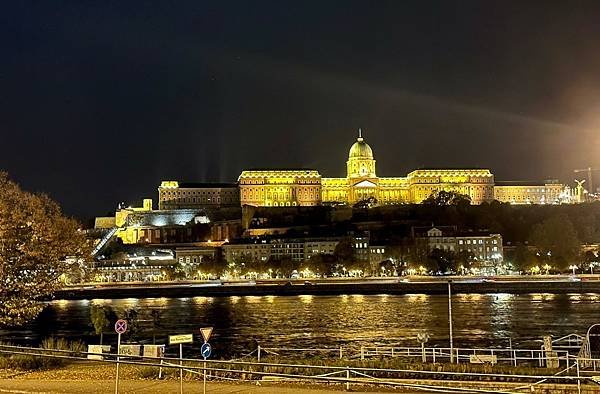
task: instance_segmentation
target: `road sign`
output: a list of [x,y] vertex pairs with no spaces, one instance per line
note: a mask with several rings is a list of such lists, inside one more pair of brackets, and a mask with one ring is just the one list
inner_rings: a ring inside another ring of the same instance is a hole
[[475,364],[484,364],[488,363],[493,365],[497,364],[497,355],[487,355],[475,354],[471,354],[469,357],[470,363]]
[[118,334],[117,348],[116,367],[115,390],[115,394],[118,394],[119,380],[119,362],[120,358],[119,356],[121,349],[121,335],[127,331],[127,321],[119,318],[115,324],[115,330]]
[[205,328],[201,328],[200,331],[205,343],[207,343],[213,331],[213,327],[207,327]]
[[169,344],[171,345],[175,344],[192,343],[193,341],[193,334],[181,334],[179,335],[173,335],[169,336]]
[[117,334],[122,334],[126,332],[127,330],[127,321],[122,319],[119,319],[115,324],[115,332],[119,333]]
[[201,346],[201,354],[205,359],[211,356],[212,348],[210,344],[206,342]]

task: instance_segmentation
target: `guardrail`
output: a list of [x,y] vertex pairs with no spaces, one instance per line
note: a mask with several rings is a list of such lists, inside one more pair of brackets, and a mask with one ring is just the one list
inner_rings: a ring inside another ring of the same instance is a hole
[[[359,358],[363,360],[368,358],[377,357],[405,358],[413,360],[418,360],[424,363],[449,362],[451,358],[451,349],[435,347],[393,347],[371,346],[361,346],[359,351],[351,349],[346,349],[341,346],[337,348],[300,348],[278,347],[263,347],[259,346],[257,354],[258,362],[263,354],[273,354],[281,357],[287,353],[299,353],[310,356],[328,354],[340,359],[352,359]],[[573,364],[572,357],[567,350],[558,350],[551,355],[539,349],[493,348],[453,348],[452,352],[456,363],[495,363],[509,364],[515,366],[523,365],[545,367],[548,360],[556,360],[559,366],[569,367]],[[600,367],[600,361],[597,366]]]
[[[0,345],[0,355],[25,355],[83,361],[94,363],[102,363],[132,365],[160,368],[168,368],[190,372],[194,375],[206,377],[212,380],[226,380],[247,381],[266,380],[276,378],[277,381],[297,380],[318,383],[330,383],[343,384],[348,391],[351,384],[386,386],[437,392],[507,393],[530,388],[546,382],[563,382],[573,387],[577,384],[595,382],[594,377],[580,376],[577,363],[553,375],[539,375],[435,371],[404,369],[372,368],[357,366],[339,366],[304,364],[270,363],[247,361],[221,360],[209,360],[165,357],[119,356],[113,353],[103,354],[104,360],[89,360],[86,356],[99,353],[81,352],[4,345]],[[510,391],[480,389],[477,385],[469,387],[458,383],[478,382],[483,380],[505,385],[508,379],[520,387],[512,387]],[[576,370],[578,375],[572,375]]]

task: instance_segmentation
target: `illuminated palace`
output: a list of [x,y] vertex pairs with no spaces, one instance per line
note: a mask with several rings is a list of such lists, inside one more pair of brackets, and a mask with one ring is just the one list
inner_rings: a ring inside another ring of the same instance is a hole
[[556,181],[519,183],[513,182],[495,183],[494,176],[489,169],[418,169],[409,173],[404,177],[378,177],[376,171],[376,162],[371,147],[366,143],[360,130],[358,138],[351,147],[346,164],[346,178],[324,178],[316,169],[284,169],[244,170],[239,177],[237,186],[233,184],[201,187],[196,185],[180,184],[176,181],[164,181],[159,188],[159,209],[223,205],[230,206],[236,204],[255,206],[312,206],[328,203],[352,204],[372,198],[380,204],[394,204],[417,203],[440,191],[454,192],[469,196],[473,205],[495,200],[517,204],[552,204],[561,202],[564,186]]
[[559,182],[495,184],[493,174],[487,169],[420,169],[412,171],[405,177],[378,177],[376,171],[376,162],[371,147],[366,143],[359,129],[359,135],[355,143],[351,146],[346,164],[346,178],[322,178],[318,171],[305,169],[285,170],[244,170],[238,178],[241,205],[266,206],[311,206],[323,203],[346,203],[351,204],[371,198],[375,199],[381,204],[412,203],[420,203],[434,193],[441,191],[450,191],[469,196],[473,204],[496,200],[518,204],[535,203],[557,203],[565,187]]

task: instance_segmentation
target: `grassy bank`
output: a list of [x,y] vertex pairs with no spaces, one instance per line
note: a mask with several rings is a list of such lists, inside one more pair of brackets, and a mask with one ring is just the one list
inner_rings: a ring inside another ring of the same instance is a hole
[[[38,356],[27,354],[11,354],[0,352],[0,369],[22,371],[28,371],[49,369],[63,367],[72,361],[62,358],[55,358]],[[69,356],[76,356],[81,352],[87,351],[85,345],[79,341],[69,341],[62,338],[58,339],[51,337],[43,340],[39,352],[41,354],[54,354],[51,352],[44,352],[44,350],[61,350],[66,352],[62,355]],[[0,345],[5,345],[10,346],[10,343],[1,342]]]

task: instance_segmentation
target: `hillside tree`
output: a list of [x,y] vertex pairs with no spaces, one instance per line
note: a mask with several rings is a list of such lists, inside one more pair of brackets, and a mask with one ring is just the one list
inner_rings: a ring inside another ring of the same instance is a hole
[[89,257],[91,248],[83,232],[76,221],[63,215],[58,204],[45,195],[25,192],[14,182],[10,180],[7,173],[0,171],[0,326],[8,327],[22,325],[34,319],[42,310],[44,306],[41,301],[51,298],[53,292],[61,287],[60,278],[67,276],[72,268],[79,269],[80,261]]

